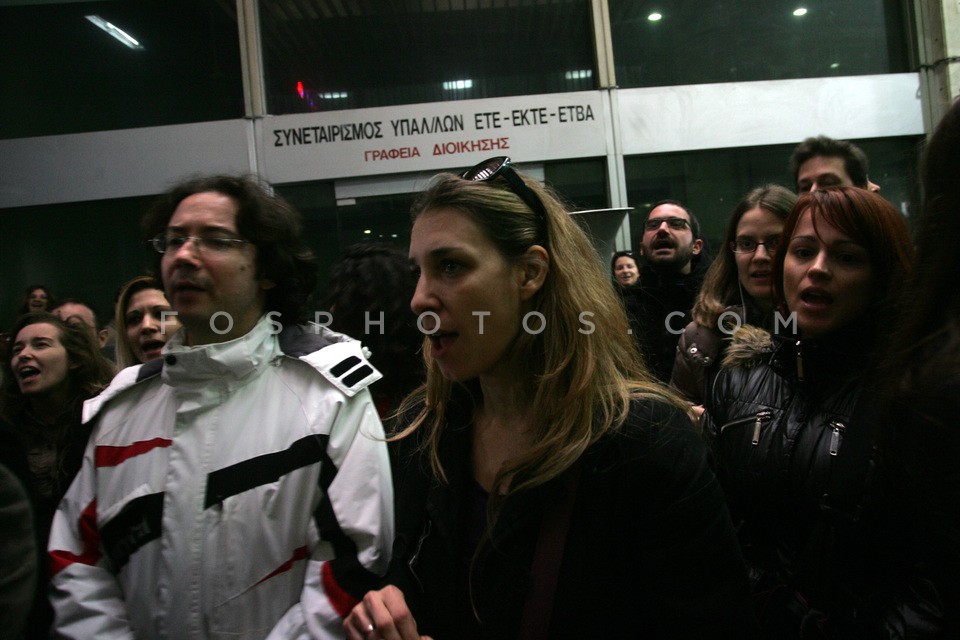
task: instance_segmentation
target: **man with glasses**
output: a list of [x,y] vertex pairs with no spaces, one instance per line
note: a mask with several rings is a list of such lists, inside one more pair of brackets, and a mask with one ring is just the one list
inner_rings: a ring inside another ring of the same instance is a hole
[[215,176],[190,180],[165,193],[143,221],[168,298],[183,325],[163,348],[163,358],[121,372],[106,391],[85,407],[84,418],[95,422],[82,469],[56,514],[50,543],[57,636],[73,638],[131,637],[342,638],[342,619],[387,568],[393,536],[392,486],[383,429],[367,387],[381,376],[367,362],[357,341],[300,322],[316,280],[314,256],[302,240],[300,215],[252,178]]
[[649,368],[662,382],[668,382],[671,376],[677,341],[688,321],[688,316],[703,279],[704,269],[699,258],[703,245],[698,221],[686,207],[674,200],[666,200],[658,203],[651,211],[644,223],[640,252],[644,262],[639,279],[639,286],[626,289],[624,293],[632,330]]
[[790,158],[789,167],[794,179],[798,194],[834,186],[854,186],[876,192],[880,190],[880,186],[870,181],[867,174],[868,168],[868,159],[865,153],[857,146],[845,140],[836,140],[823,135],[807,138],[795,148]]

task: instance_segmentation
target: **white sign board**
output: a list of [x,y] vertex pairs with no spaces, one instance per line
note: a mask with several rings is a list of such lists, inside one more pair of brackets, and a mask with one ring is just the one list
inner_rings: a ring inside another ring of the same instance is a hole
[[493,155],[509,155],[516,163],[606,155],[604,99],[600,92],[593,91],[412,105],[268,117],[258,122],[261,173],[272,181],[290,182],[466,167]]
[[761,145],[795,143],[809,136],[821,134],[840,139],[853,139],[922,134],[924,130],[917,73],[881,75],[659,87],[621,90],[618,95],[624,155]]

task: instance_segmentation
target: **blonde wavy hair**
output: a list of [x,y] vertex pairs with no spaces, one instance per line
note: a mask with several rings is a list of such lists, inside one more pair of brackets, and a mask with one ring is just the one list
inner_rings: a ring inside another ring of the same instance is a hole
[[[540,312],[546,320],[546,329],[536,334],[520,331],[511,349],[517,350],[526,366],[519,379],[527,381],[536,419],[533,449],[498,472],[491,494],[499,505],[508,495],[543,484],[564,472],[596,441],[625,422],[632,399],[647,397],[667,402],[683,410],[686,406],[648,372],[631,336],[623,305],[603,270],[600,258],[584,232],[552,191],[522,174],[518,174],[546,207],[546,220],[542,220],[511,189],[502,176],[487,182],[466,180],[446,172],[435,177],[412,206],[413,221],[425,211],[451,207],[466,214],[494,244],[508,262],[529,259],[527,249],[536,243],[544,247],[549,257],[549,267],[542,288],[531,298],[532,311]],[[393,439],[404,438],[419,429],[428,429],[421,444],[429,452],[433,473],[443,482],[448,480],[437,455],[445,424],[459,385],[475,399],[480,389],[476,381],[461,384],[446,379],[433,362],[428,339],[423,350],[427,371],[426,382],[405,399],[397,413],[415,416]],[[512,478],[506,491],[501,491],[507,479]],[[491,508],[491,525],[498,509]]]

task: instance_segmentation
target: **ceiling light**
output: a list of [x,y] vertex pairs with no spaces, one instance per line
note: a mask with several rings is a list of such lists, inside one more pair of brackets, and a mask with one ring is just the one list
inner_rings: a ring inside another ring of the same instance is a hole
[[348,97],[347,92],[326,92],[324,93],[317,93],[318,97],[325,99],[344,99]]
[[652,22],[654,22],[658,21],[662,19],[662,14],[655,12],[650,14],[649,14],[647,19]]
[[366,229],[362,232],[366,235],[368,235],[372,233],[373,232],[369,229]]
[[470,79],[461,80],[449,81],[443,82],[443,90],[460,90],[472,88],[474,82]]
[[143,49],[139,42],[134,38],[118,27],[96,15],[86,15],[86,19],[131,49]]
[[582,70],[567,71],[565,75],[566,80],[587,79],[592,77],[592,69],[586,69]]
[[803,16],[807,14],[807,9],[803,7],[800,7],[793,11],[793,15],[797,17],[799,17]]
[[839,68],[840,64],[836,62],[835,62],[830,65],[831,70],[832,69],[836,69]]

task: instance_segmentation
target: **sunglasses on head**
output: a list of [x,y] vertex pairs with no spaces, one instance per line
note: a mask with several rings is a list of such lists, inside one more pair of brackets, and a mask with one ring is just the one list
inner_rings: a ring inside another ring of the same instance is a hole
[[546,237],[545,233],[547,216],[546,209],[539,197],[526,184],[511,166],[511,159],[506,156],[498,156],[484,161],[461,173],[460,177],[466,180],[473,181],[489,182],[499,177],[504,177],[512,192],[522,200],[538,217],[538,224],[542,232],[542,237]]

